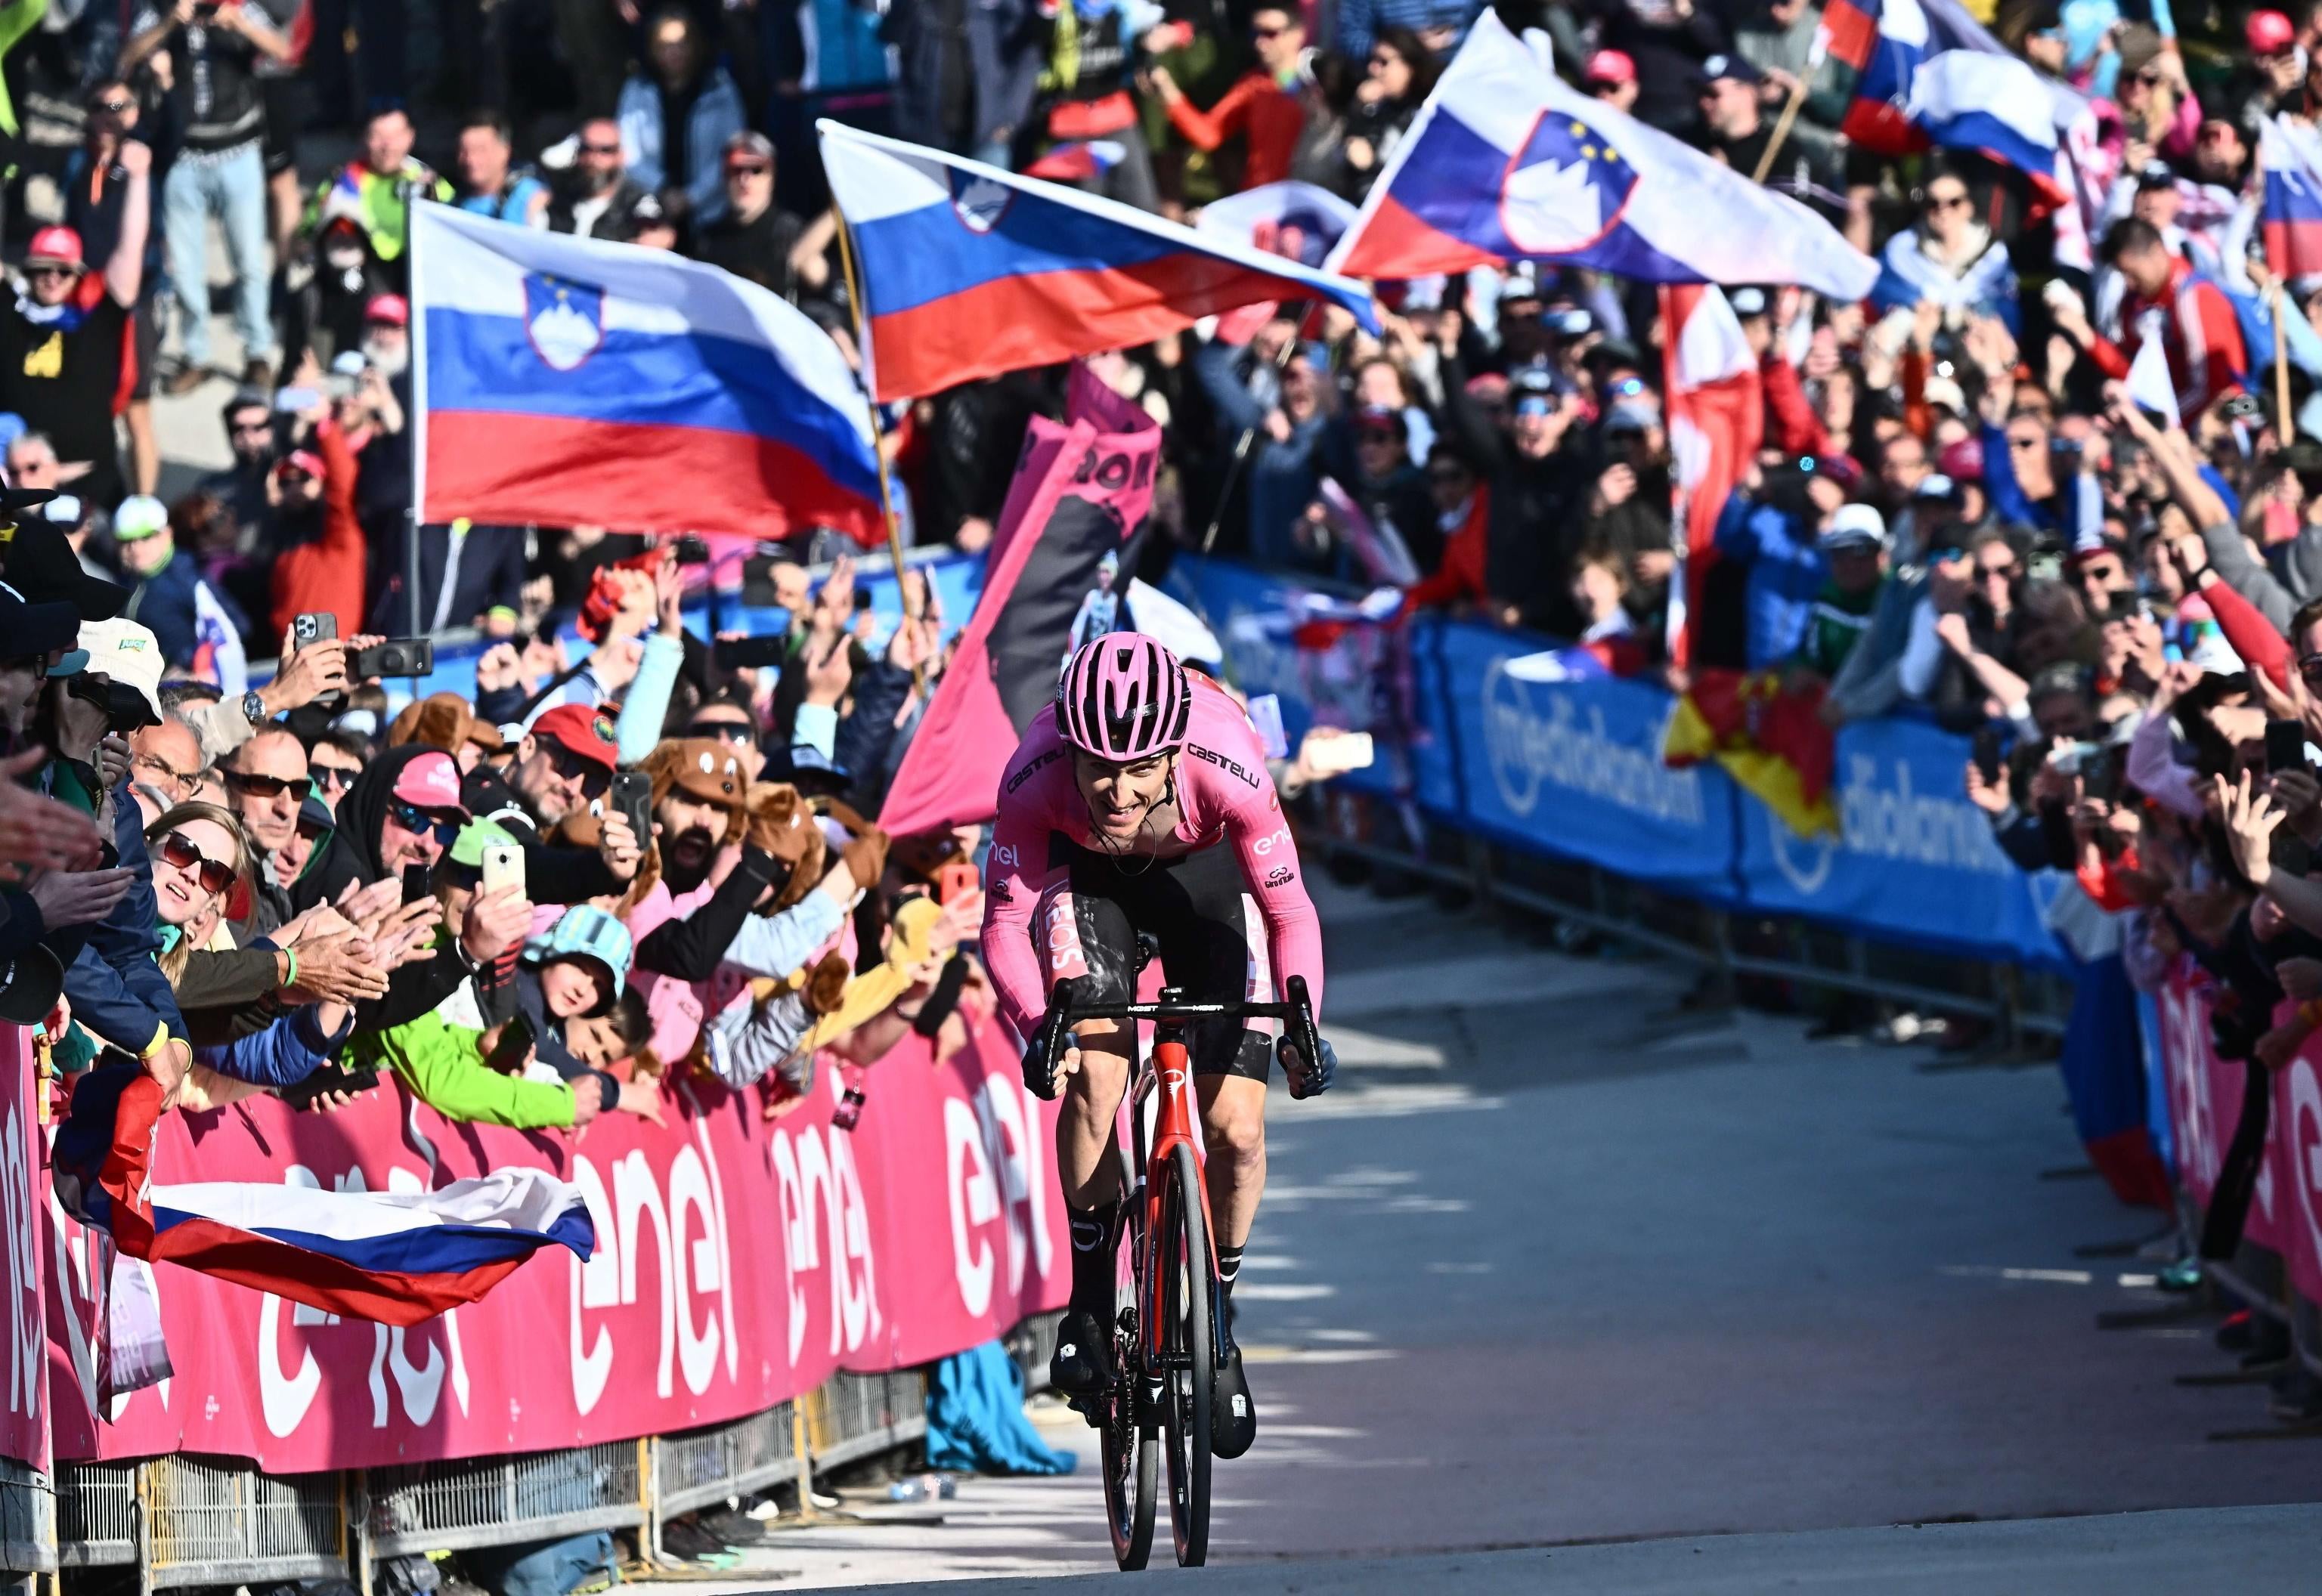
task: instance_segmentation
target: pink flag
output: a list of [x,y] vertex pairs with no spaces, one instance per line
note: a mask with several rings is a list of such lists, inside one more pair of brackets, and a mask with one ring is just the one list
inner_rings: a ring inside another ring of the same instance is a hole
[[1062,661],[1084,636],[1123,627],[1131,555],[1127,545],[1150,507],[1160,443],[1160,429],[1144,412],[1076,367],[1064,425],[1038,416],[1030,423],[987,561],[987,574],[976,608],[889,790],[878,820],[892,834],[906,835],[992,817],[1001,771],[1036,714],[1047,713]]

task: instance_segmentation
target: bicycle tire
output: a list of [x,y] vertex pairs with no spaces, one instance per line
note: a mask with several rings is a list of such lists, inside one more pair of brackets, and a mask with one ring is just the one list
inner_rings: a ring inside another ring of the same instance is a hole
[[[1131,1247],[1131,1264],[1126,1281],[1116,1286],[1114,1385],[1100,1436],[1109,1529],[1119,1569],[1126,1573],[1144,1570],[1149,1558],[1157,1500],[1159,1436],[1142,1400],[1144,1362],[1137,1307],[1138,1279],[1143,1249],[1136,1244],[1142,1227],[1133,1195],[1126,1195],[1120,1240]],[[1124,1194],[1134,1194],[1135,1187],[1124,1166],[1120,1188]]]
[[1173,1151],[1164,1221],[1166,1229],[1152,1248],[1160,1260],[1166,1350],[1182,1356],[1183,1367],[1169,1368],[1163,1422],[1167,1431],[1172,1528],[1179,1565],[1190,1567],[1205,1564],[1211,1505],[1211,1420],[1215,1371],[1211,1330],[1212,1263],[1206,1236],[1200,1171],[1191,1147],[1180,1145]]

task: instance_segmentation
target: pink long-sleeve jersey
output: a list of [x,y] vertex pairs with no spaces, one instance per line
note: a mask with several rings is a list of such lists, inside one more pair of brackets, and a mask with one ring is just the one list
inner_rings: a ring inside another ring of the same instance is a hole
[[[1185,743],[1175,780],[1181,816],[1168,853],[1175,856],[1227,843],[1233,846],[1244,882],[1266,925],[1272,969],[1278,981],[1303,975],[1317,1017],[1321,1012],[1323,971],[1319,920],[1303,881],[1297,853],[1256,730],[1232,697],[1198,673],[1189,673],[1192,703]],[[1042,952],[1033,945],[1031,921],[1039,896],[1065,871],[1049,865],[1050,835],[1059,833],[1083,849],[1098,849],[1086,804],[1074,778],[1071,752],[1048,714],[1042,713],[1006,767],[997,798],[997,819],[985,869],[986,897],[982,944],[1003,1013],[1021,1035],[1029,1035],[1047,1008]]]

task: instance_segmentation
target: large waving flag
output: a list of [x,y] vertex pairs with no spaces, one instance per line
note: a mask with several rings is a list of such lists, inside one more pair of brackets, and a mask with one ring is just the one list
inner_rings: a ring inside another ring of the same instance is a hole
[[2278,114],[2261,126],[2258,157],[2263,181],[2260,216],[2263,243],[2268,264],[2277,276],[2293,279],[2322,272],[2322,140],[2309,128]]
[[423,521],[566,525],[617,522],[628,530],[780,536],[787,526],[829,525],[860,536],[879,530],[877,472],[864,396],[836,344],[796,308],[764,288],[663,251],[540,232],[425,203],[416,205],[412,223],[417,499]]
[[1760,369],[1731,306],[1717,287],[1683,285],[1660,289],[1669,440],[1674,466],[1674,524],[1683,530],[1682,572],[1667,620],[1669,657],[1679,665],[1692,664],[1689,618],[1700,606],[1704,582],[1715,558],[1714,535],[1719,519],[1742,472],[1753,458],[1762,439],[1765,407]]
[[1127,205],[917,145],[861,132],[827,120],[818,123],[825,166],[836,204],[847,223],[860,275],[873,390],[882,400],[928,395],[974,378],[1147,342],[1213,314],[1263,300],[1320,299],[1343,306],[1373,332],[1378,327],[1367,288],[1276,255],[1169,223]]
[[1479,17],[1328,264],[1336,270],[1373,278],[1409,278],[1519,260],[1588,267],[1655,283],[1796,283],[1843,300],[1860,299],[1877,276],[1877,267],[1811,210],[1566,85],[1539,61],[1492,12]]
[[1873,152],[1898,156],[1935,147],[1978,152],[2024,172],[2044,206],[2052,208],[2069,198],[2066,185],[2058,178],[2057,104],[2029,64],[2012,55],[1988,49],[1952,22],[1952,13],[1922,6],[1921,0],[1832,0],[1822,21],[1831,55],[1857,68],[1859,79],[1842,128],[1852,142]]
[[580,1190],[539,1169],[507,1169],[421,1193],[338,1191],[252,1182],[152,1183],[151,1164],[163,1104],[160,1084],[133,1065],[119,1064],[94,1071],[78,1081],[52,1154],[56,1190],[69,1211],[108,1234],[128,1257],[171,1263],[333,1313],[407,1327],[480,1298],[544,1245],[563,1245],[585,1260],[594,1249],[593,1227]]

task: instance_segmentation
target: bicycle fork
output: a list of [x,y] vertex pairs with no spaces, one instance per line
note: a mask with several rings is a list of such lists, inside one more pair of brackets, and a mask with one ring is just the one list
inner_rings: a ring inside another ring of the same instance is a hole
[[[1197,1101],[1182,1021],[1157,1021],[1149,1067],[1136,1098],[1150,1093],[1156,1099],[1152,1148],[1138,1161],[1144,1249],[1149,1254],[1167,1228],[1163,1208],[1166,1188],[1166,1172],[1178,1145],[1190,1145],[1200,1174],[1193,1198],[1202,1206],[1203,1235],[1211,1254],[1200,1261],[1185,1260],[1185,1266],[1207,1268],[1211,1290],[1205,1293],[1211,1321],[1210,1345],[1214,1363],[1225,1345],[1221,1294],[1217,1288],[1216,1230],[1206,1184],[1206,1166],[1199,1137],[1193,1130]],[[1166,1371],[1186,1363],[1183,1355],[1166,1352],[1162,1301],[1166,1288],[1158,1268],[1139,1258],[1140,1300],[1138,1306],[1147,1399],[1158,1403]],[[1132,1121],[1139,1141],[1145,1136],[1141,1100],[1132,1104]]]

